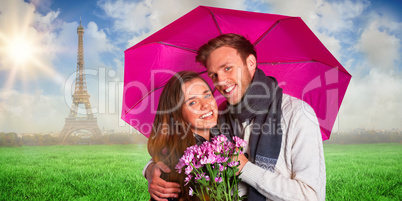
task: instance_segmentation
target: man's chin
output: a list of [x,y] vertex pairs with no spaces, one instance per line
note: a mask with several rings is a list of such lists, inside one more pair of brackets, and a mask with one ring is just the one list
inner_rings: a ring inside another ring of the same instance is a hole
[[236,97],[227,97],[226,99],[229,103],[231,105],[235,105],[239,103],[240,101],[240,99]]

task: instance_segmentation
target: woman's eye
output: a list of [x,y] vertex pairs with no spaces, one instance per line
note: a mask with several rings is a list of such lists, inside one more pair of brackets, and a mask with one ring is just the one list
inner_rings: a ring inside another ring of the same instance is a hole
[[193,101],[189,103],[189,106],[191,106],[195,104],[195,101]]
[[217,77],[217,74],[214,74],[210,75],[211,79],[213,79]]
[[205,98],[207,98],[211,97],[211,94],[206,94]]

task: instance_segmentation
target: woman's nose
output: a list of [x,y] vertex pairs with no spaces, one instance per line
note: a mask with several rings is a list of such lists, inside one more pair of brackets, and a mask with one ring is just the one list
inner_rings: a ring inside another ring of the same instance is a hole
[[205,99],[201,101],[201,108],[199,109],[203,110],[208,109],[210,104],[209,101],[210,100],[205,100]]

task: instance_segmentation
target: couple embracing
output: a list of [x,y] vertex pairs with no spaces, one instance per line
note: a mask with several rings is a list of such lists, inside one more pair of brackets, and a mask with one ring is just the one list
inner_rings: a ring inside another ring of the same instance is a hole
[[266,76],[263,71],[257,68],[255,47],[244,37],[236,34],[224,34],[210,40],[198,50],[196,60],[204,65],[217,90],[226,98],[226,102],[219,107],[221,112],[218,117],[218,106],[209,85],[195,72],[179,72],[170,79],[162,92],[154,122],[154,130],[149,137],[148,150],[152,158],[144,168],[143,174],[148,179],[148,189],[152,199],[157,200],[167,200],[173,198],[180,200],[194,200],[188,193],[189,189],[184,184],[184,173],[180,174],[175,171],[175,167],[187,147],[207,141],[217,134],[224,134],[230,138],[235,135],[247,141],[244,153],[239,155],[239,170],[242,181],[239,183],[240,195],[247,195],[248,201],[271,200],[325,200],[325,188],[326,180],[324,156],[321,135],[317,118],[311,107],[300,100],[283,93],[275,78]]

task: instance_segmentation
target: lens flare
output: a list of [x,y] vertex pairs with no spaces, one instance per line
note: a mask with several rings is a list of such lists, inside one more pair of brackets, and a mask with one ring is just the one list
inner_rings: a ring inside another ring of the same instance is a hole
[[[0,70],[7,73],[7,79],[3,83],[2,90],[8,90],[14,88],[16,82],[21,82],[24,87],[29,85],[30,81],[44,77],[49,78],[62,86],[64,78],[55,70],[52,64],[56,48],[52,36],[51,28],[45,29],[39,29],[35,28],[38,23],[33,13],[27,12],[25,16],[21,16],[17,19],[24,19],[13,23],[12,22],[9,28],[0,30]],[[8,12],[3,14],[10,16],[10,12]]]
[[26,66],[29,61],[35,56],[35,53],[39,50],[35,48],[30,40],[22,37],[20,36],[21,37],[16,37],[11,39],[7,41],[6,50],[8,57],[9,64],[15,68],[20,68]]

